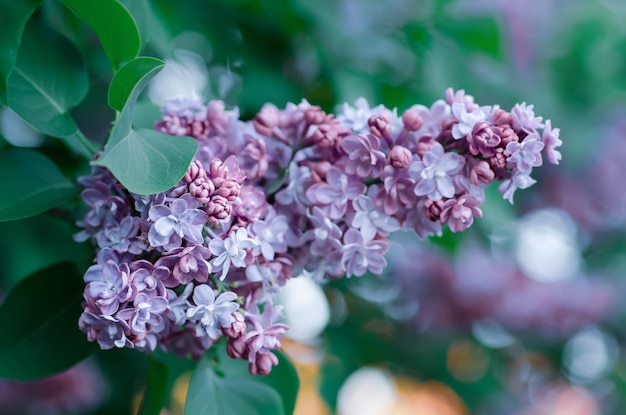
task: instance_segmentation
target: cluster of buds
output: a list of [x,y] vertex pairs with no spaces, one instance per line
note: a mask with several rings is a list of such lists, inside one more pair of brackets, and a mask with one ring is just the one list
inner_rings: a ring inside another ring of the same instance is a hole
[[480,107],[464,92],[446,91],[446,101],[440,99],[429,108],[416,104],[401,115],[382,106],[372,108],[361,98],[353,107],[345,103],[337,115],[329,114],[305,101],[279,109],[267,103],[251,122],[240,121],[237,110],[227,110],[220,100],[203,104],[197,95],[167,102],[155,128],[172,136],[193,136],[200,146],[184,177],[167,192],[146,196],[129,193],[107,170],[96,166],[90,176],[81,179],[83,199],[90,208],[82,221],[76,240],[91,240],[99,250],[95,263],[86,273],[85,304],[79,327],[103,348],[130,347],[152,352],[156,347],[197,358],[224,336],[230,356],[249,360],[251,373],[267,374],[278,361],[270,351],[280,348],[286,325],[280,324],[281,308],[273,300],[285,281],[306,271],[319,280],[384,272],[389,233],[410,228],[421,237],[439,234],[446,223],[453,232],[465,230],[481,212],[485,186],[500,180],[500,189],[511,202],[515,190],[532,184],[531,169],[542,165],[542,150],[550,162],[558,163],[558,131],[534,115],[532,106],[516,105],[510,113],[494,107]]

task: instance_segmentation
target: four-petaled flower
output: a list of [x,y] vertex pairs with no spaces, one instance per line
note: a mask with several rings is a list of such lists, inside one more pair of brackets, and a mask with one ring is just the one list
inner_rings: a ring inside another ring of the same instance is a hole
[[164,204],[155,205],[150,208],[149,215],[150,220],[154,222],[148,233],[148,238],[151,245],[157,247],[162,247],[167,250],[180,246],[183,238],[194,243],[203,243],[202,226],[207,222],[208,218],[206,213],[198,209],[189,208],[188,202],[184,199],[176,199],[168,206]]
[[256,241],[248,237],[248,233],[246,228],[239,228],[224,240],[218,238],[210,240],[209,247],[212,254],[216,256],[211,262],[211,266],[216,269],[221,268],[221,274],[220,279],[224,280],[230,268],[231,264],[238,268],[242,268],[246,266],[245,259],[247,254],[246,250],[254,248],[258,245]]
[[465,162],[463,157],[455,153],[446,153],[442,145],[436,142],[429,151],[425,153],[422,160],[415,161],[409,165],[408,175],[417,181],[414,191],[417,196],[425,196],[434,201],[440,200],[443,197],[450,198],[454,196],[455,190],[453,176],[461,170]]
[[238,310],[239,304],[234,301],[237,299],[237,294],[230,292],[224,292],[216,298],[213,289],[209,286],[204,284],[196,287],[193,294],[193,301],[196,306],[188,307],[186,316],[189,320],[196,322],[196,336],[201,337],[206,335],[212,340],[218,340],[220,328],[230,326],[234,320],[233,313]]

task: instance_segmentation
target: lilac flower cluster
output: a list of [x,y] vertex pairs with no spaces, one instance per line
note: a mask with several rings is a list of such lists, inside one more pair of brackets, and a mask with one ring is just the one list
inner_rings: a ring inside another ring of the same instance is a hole
[[542,164],[542,150],[550,162],[558,163],[558,131],[534,115],[532,106],[516,105],[510,113],[494,107],[479,107],[469,95],[450,90],[429,108],[416,104],[399,116],[396,109],[372,108],[361,98],[354,107],[345,104],[336,117],[305,101],[281,109],[267,103],[251,122],[240,121],[237,110],[227,110],[220,100],[204,105],[196,95],[167,102],[155,129],[171,135],[195,137],[200,147],[182,180],[166,192],[145,196],[129,193],[106,169],[95,167],[91,175],[82,179],[84,201],[90,208],[81,222],[77,240],[91,240],[98,249],[96,263],[85,273],[85,307],[79,327],[103,348],[130,347],[152,352],[157,346],[197,358],[223,336],[227,338],[230,356],[249,360],[251,373],[267,374],[278,361],[270,351],[281,347],[281,336],[288,328],[280,323],[280,306],[274,306],[274,296],[286,280],[307,270],[319,279],[382,273],[386,265],[387,235],[399,229],[412,229],[421,237],[438,234],[446,223],[454,233],[466,229],[482,213],[483,189],[494,181],[501,181],[501,190],[510,201],[516,189],[532,185],[531,169]]

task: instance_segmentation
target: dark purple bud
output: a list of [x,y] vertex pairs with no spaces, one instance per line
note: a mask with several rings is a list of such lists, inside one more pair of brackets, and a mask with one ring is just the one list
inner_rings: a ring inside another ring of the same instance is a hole
[[243,336],[242,337],[234,338],[229,339],[228,344],[227,342],[226,350],[229,356],[234,359],[247,359],[248,353],[248,348]]
[[424,203],[425,213],[429,220],[433,221],[439,221],[442,209],[444,203],[442,199],[437,201],[433,201],[428,198]]
[[255,361],[250,363],[249,370],[252,375],[259,375],[263,376],[268,375],[271,371],[273,366],[278,364],[278,360],[276,356],[270,352],[262,353],[258,352]]

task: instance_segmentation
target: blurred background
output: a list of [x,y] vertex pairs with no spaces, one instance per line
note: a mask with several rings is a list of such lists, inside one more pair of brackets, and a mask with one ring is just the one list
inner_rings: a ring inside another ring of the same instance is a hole
[[[291,329],[284,348],[298,368],[302,385],[295,414],[382,415],[390,414],[459,415],[620,415],[626,413],[626,310],[622,296],[626,293],[626,2],[620,0],[394,0],[218,0],[208,1],[122,0],[138,22],[144,41],[143,54],[168,60],[169,75],[151,86],[135,116],[137,124],[152,125],[158,116],[158,106],[165,98],[196,89],[207,99],[220,99],[240,108],[243,119],[250,119],[266,101],[280,106],[305,99],[327,111],[359,97],[402,111],[417,102],[429,106],[449,88],[464,89],[482,105],[498,104],[506,109],[523,100],[562,131],[562,165],[536,169],[537,185],[517,193],[514,207],[508,204],[493,187],[489,189],[483,217],[466,232],[421,241],[407,233],[397,234],[387,257],[389,265],[385,275],[335,281],[320,288],[305,278],[290,281],[281,297]],[[0,414],[119,414],[136,412],[146,377],[146,361],[129,349],[101,352],[65,373],[28,385],[0,380]],[[6,292],[27,274],[63,259],[73,260],[84,271],[94,256],[89,246],[73,243],[74,219],[52,212],[29,219],[0,224],[1,292]],[[101,144],[106,138],[115,113],[107,106],[106,92],[112,75],[106,57],[91,30],[57,2],[47,1],[35,16],[79,45],[93,81],[88,97],[73,113],[86,135]],[[11,145],[39,147],[62,158],[60,145],[29,131],[11,112],[0,113],[0,136]],[[166,413],[181,415],[189,373],[182,370]],[[69,156],[62,168],[77,176],[85,167]]]

